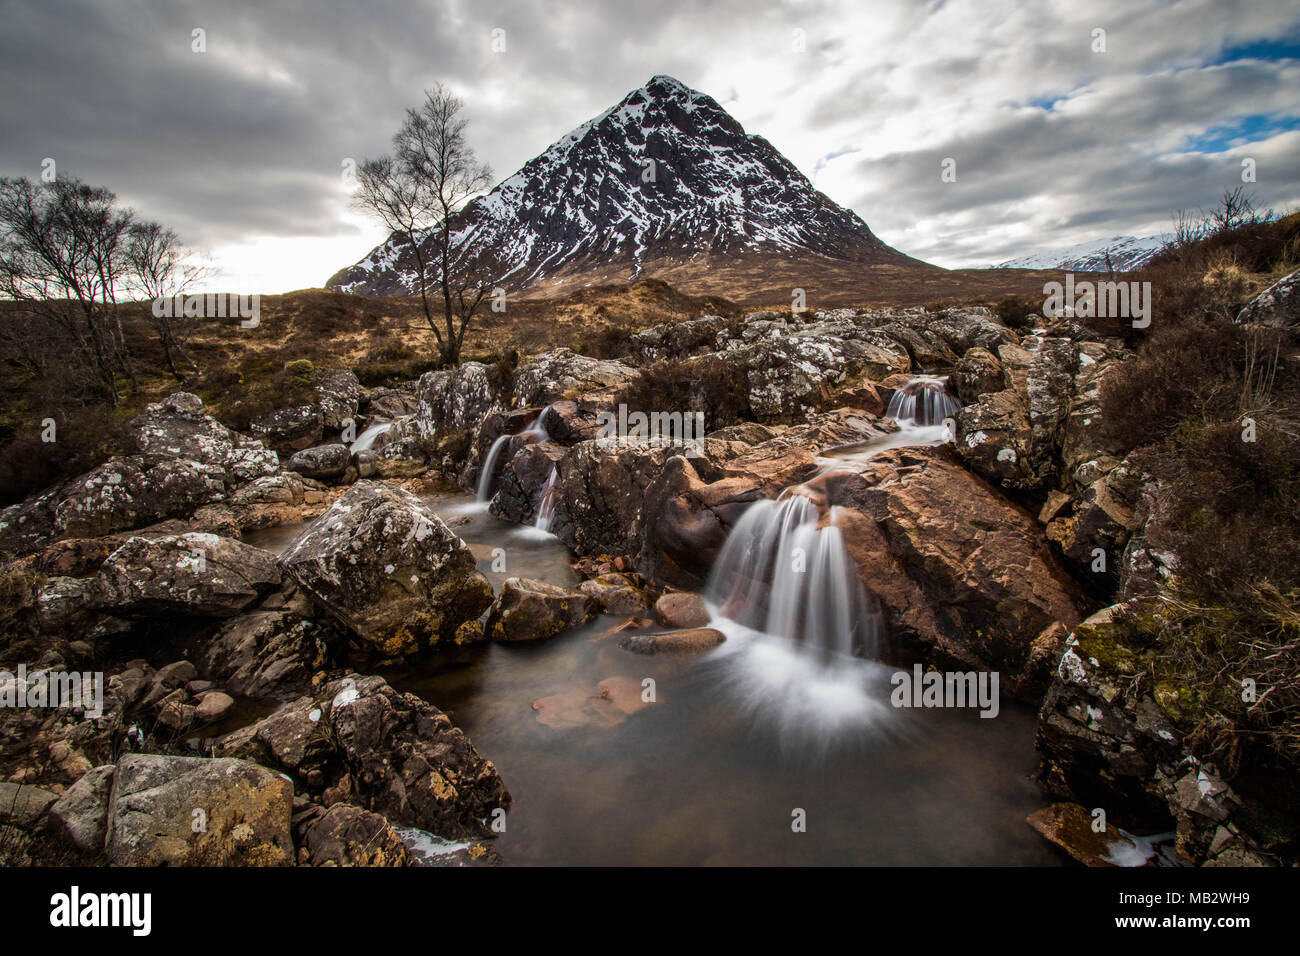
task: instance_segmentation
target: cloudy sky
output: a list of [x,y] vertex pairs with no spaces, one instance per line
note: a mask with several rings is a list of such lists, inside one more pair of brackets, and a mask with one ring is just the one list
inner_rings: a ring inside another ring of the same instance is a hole
[[[491,0],[187,2],[183,0],[0,0],[0,175],[38,177],[46,157],[62,172],[111,188],[144,215],[166,222],[210,256],[225,286],[269,293],[319,285],[383,239],[383,231],[350,210],[341,172],[345,161],[383,153],[404,112],[431,83],[444,81],[466,100],[471,141],[501,180],[564,134],[661,72],[715,97],[750,131],[764,135],[836,201],[857,211],[881,238],[904,252],[946,266],[976,265],[1113,235],[1167,232],[1174,209],[1205,207],[1241,180],[1243,158],[1255,160],[1257,202],[1280,209],[1300,209],[1300,10],[1292,0],[1052,0],[785,0],[495,2]],[[955,160],[956,182],[940,182],[941,163]],[[195,52],[194,30],[203,30],[206,52]]]

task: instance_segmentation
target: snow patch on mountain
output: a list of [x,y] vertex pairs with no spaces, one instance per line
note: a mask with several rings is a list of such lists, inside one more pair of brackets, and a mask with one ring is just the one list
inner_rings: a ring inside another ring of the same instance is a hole
[[985,268],[1055,269],[1081,271],[1108,271],[1107,253],[1110,259],[1109,267],[1116,271],[1126,271],[1136,269],[1145,264],[1172,239],[1171,233],[1145,237],[1117,236],[1085,242],[1069,247],[1008,260]]

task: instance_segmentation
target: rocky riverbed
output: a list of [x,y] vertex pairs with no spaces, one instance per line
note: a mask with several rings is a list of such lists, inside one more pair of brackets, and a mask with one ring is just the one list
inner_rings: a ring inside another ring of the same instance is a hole
[[[1039,833],[1085,862],[1276,863],[1292,826],[1264,797],[1240,792],[1191,755],[1168,697],[1125,684],[1126,665],[1142,653],[1113,628],[1118,612],[1158,598],[1177,563],[1162,536],[1162,486],[1108,446],[1099,422],[1099,383],[1130,356],[1124,345],[1061,319],[1018,333],[984,309],[757,312],[738,322],[709,316],[638,332],[626,363],[551,349],[509,370],[468,362],[392,389],[365,389],[347,369],[315,373],[315,402],[271,412],[239,435],[209,416],[197,396],[179,391],[131,422],[137,450],[0,512],[4,604],[0,738],[0,847],[7,861],[142,864],[373,865],[520,863],[1042,863],[1062,859]],[[756,565],[723,585],[714,573],[732,535],[756,503],[802,495],[802,549],[823,559],[806,578]],[[690,408],[644,410],[705,414],[705,437],[688,447],[671,437],[608,435],[608,422],[643,375],[672,373],[700,393]],[[972,710],[891,708],[890,675],[913,668],[998,675],[1003,702],[994,720]],[[104,677],[102,699],[89,706],[16,705],[73,674]],[[738,386],[748,418],[716,424],[705,386],[720,368]],[[841,654],[821,633],[844,597],[856,616]],[[1099,849],[1085,824],[1099,805],[1116,827],[1112,846]],[[921,420],[931,398],[945,420]]]

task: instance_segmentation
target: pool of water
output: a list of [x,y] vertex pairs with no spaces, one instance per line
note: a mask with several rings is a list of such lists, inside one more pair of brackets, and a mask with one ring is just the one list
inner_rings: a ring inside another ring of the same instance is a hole
[[[865,661],[839,657],[830,668],[813,664],[788,642],[742,628],[715,615],[715,624],[729,636],[723,647],[699,658],[646,657],[620,649],[619,619],[606,616],[546,641],[525,645],[481,644],[383,672],[389,682],[442,708],[497,767],[515,799],[495,847],[510,863],[576,865],[1055,865],[1060,861],[1023,820],[1044,802],[1029,777],[1035,767],[1033,712],[1004,701],[996,719],[983,719],[974,710],[897,710],[889,706],[888,669]],[[428,501],[468,544],[495,588],[513,574],[568,585],[577,581],[566,550],[553,536],[501,522],[466,496]],[[299,529],[279,528],[248,535],[249,542],[278,551]]]

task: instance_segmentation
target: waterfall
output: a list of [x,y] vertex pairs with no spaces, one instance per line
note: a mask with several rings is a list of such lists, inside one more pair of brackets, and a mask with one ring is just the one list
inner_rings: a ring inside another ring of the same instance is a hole
[[851,654],[857,648],[874,658],[881,654],[881,616],[877,603],[862,584],[838,528],[832,523],[821,526],[819,506],[803,494],[786,492],[780,499],[754,502],[731,532],[709,578],[707,594],[723,615],[745,626],[799,642],[802,647],[825,653]]
[[517,434],[504,434],[495,439],[485,458],[479,480],[476,497],[478,502],[489,502],[492,498],[496,467],[497,462],[507,443],[512,439],[518,437],[527,443],[548,441],[549,437],[548,433],[541,425],[541,419],[547,409],[545,409],[521,432]]
[[379,436],[393,427],[393,422],[384,422],[370,426],[361,433],[349,447],[350,453],[354,454],[358,452],[372,449],[375,441]]
[[911,379],[891,397],[885,416],[893,419],[901,426],[938,426],[958,412],[961,406],[957,399],[947,392],[947,377],[931,376],[918,376]]
[[550,474],[540,493],[534,525],[538,529],[544,532],[550,532],[550,527],[559,496],[559,490],[556,486],[558,470],[553,469]]

